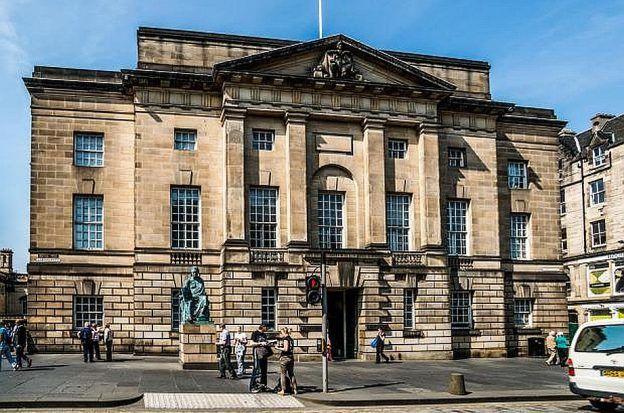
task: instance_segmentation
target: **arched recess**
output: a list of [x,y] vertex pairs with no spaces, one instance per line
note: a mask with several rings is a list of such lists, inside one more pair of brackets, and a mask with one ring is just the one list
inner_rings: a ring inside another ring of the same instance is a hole
[[334,164],[330,164],[321,167],[312,174],[311,181],[309,186],[308,207],[309,214],[308,229],[311,244],[314,249],[319,247],[318,205],[319,193],[324,192],[335,192],[343,195],[343,223],[342,228],[343,248],[359,248],[358,240],[360,239],[359,229],[358,202],[359,199],[357,186],[350,171],[342,166]]

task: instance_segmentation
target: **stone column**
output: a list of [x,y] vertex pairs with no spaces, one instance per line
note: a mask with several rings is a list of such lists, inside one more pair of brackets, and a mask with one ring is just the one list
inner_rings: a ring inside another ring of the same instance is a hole
[[419,192],[418,197],[420,204],[421,248],[440,248],[442,244],[441,228],[444,223],[441,222],[439,155],[439,143],[438,126],[433,124],[422,124],[418,144],[419,184]]
[[221,118],[223,133],[223,192],[224,238],[224,244],[245,244],[245,203],[244,162],[244,123],[245,113],[244,109],[224,107]]
[[386,196],[385,185],[385,165],[384,120],[371,118],[366,118],[363,122],[363,141],[365,162],[364,163],[364,188],[363,188],[365,204],[365,229],[364,244],[366,248],[373,248],[378,247],[385,248],[387,245],[386,234],[386,211],[385,200]]
[[285,117],[286,127],[286,151],[287,161],[286,163],[287,171],[286,191],[287,203],[288,247],[303,247],[308,245],[307,228],[307,179],[306,130],[306,119],[308,115],[304,113],[288,112]]

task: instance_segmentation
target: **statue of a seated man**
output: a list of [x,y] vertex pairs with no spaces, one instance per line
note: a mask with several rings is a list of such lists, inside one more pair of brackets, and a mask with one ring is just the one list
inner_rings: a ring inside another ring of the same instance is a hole
[[209,320],[209,309],[203,279],[199,276],[199,267],[195,266],[191,268],[191,272],[184,282],[180,295],[181,315],[181,323],[187,323],[205,322]]

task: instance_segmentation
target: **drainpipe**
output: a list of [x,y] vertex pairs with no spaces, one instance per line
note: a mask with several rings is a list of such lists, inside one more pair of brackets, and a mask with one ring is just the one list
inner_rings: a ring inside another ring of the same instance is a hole
[[[584,166],[583,159],[582,156],[580,160],[581,184],[582,216],[583,245],[583,250],[584,254],[587,254],[587,244],[586,223],[586,208],[585,199],[584,178],[585,180],[584,173]],[[582,154],[580,144],[576,136],[575,135],[574,138],[579,154]]]

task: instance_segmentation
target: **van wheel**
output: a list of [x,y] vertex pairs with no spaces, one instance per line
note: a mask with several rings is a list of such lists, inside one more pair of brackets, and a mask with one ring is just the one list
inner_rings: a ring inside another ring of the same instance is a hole
[[609,403],[600,401],[590,400],[590,404],[595,408],[602,412],[615,412],[618,406],[617,404],[613,403]]

